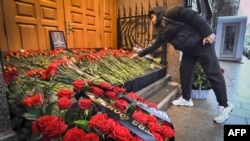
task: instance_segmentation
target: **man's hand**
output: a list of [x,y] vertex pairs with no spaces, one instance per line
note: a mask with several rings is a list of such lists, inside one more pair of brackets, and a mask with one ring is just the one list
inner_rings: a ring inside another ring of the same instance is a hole
[[132,59],[138,57],[138,54],[136,53],[131,56],[129,57]]
[[204,46],[207,42],[208,43],[212,44],[214,42],[215,38],[215,34],[213,33],[209,35],[203,39],[203,44]]

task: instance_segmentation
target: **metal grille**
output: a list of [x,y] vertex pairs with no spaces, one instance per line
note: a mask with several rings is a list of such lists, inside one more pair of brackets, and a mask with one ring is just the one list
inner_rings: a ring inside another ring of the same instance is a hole
[[118,47],[124,49],[130,49],[137,44],[138,45],[144,47],[148,45],[150,40],[150,35],[149,31],[150,23],[149,19],[147,15],[141,15],[139,16],[134,16],[128,17],[118,18]]

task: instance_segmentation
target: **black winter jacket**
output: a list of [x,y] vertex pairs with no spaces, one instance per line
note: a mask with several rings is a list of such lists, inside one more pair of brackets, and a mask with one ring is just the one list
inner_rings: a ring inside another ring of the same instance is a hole
[[180,50],[184,52],[189,50],[195,46],[198,42],[202,43],[202,39],[207,36],[213,33],[211,27],[205,19],[195,11],[191,10],[193,9],[186,8],[179,6],[174,7],[168,10],[166,10],[166,8],[162,6],[158,6],[153,8],[149,11],[149,15],[150,17],[151,13],[155,13],[157,17],[157,21],[155,25],[158,31],[158,34],[156,38],[154,43],[150,46],[146,48],[142,51],[138,53],[140,57],[150,53],[154,50],[158,48],[164,43],[168,42],[172,44],[176,50]]

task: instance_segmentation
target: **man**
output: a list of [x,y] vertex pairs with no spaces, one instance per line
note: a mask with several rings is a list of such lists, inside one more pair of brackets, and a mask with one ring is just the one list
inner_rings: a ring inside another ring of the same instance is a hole
[[172,44],[176,50],[179,50],[183,52],[180,68],[181,87],[182,91],[182,96],[176,100],[171,103],[174,105],[191,107],[193,104],[191,97],[191,92],[194,70],[197,60],[201,65],[209,80],[212,88],[215,94],[218,104],[218,111],[214,121],[218,123],[223,123],[228,119],[229,113],[233,110],[234,106],[228,102],[227,97],[226,86],[224,77],[220,69],[219,63],[215,52],[214,45],[215,35],[212,30],[211,27],[205,19],[196,12],[191,9],[178,6],[172,8],[168,10],[162,6],[158,6],[149,10],[149,16],[153,24],[159,31],[158,35],[152,45],[137,53],[132,55],[131,58],[138,57],[142,57],[160,47],[162,44],[167,42]]

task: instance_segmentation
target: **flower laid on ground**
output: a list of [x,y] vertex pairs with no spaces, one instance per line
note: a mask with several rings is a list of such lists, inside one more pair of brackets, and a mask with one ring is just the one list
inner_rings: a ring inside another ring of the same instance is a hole
[[137,141],[138,138],[139,140],[139,137],[131,133],[131,131],[126,127],[122,125],[117,121],[112,118],[111,118],[105,113],[101,113],[93,116],[89,122],[89,126],[97,132],[104,135],[106,138],[106,139],[118,141],[129,141],[129,140],[133,141]]
[[60,110],[64,110],[68,109],[72,106],[72,102],[69,98],[65,97],[62,97],[58,99],[57,104],[57,105]]
[[131,52],[123,50],[104,49],[97,52],[94,52],[86,54],[79,54],[76,58],[76,64],[79,68],[81,70],[92,76],[97,77],[99,77],[113,85],[124,84],[124,82],[132,79],[133,77],[144,74],[146,70],[153,70],[161,67],[159,66],[161,65],[152,62],[144,58],[136,59],[130,59],[128,56]]
[[36,93],[38,94],[35,94],[31,96],[25,97],[22,102],[24,105],[28,107],[37,106],[41,105],[43,102],[43,95],[40,93]]
[[[32,121],[32,130],[34,135],[37,139],[41,139],[45,141],[54,140],[68,140],[77,138],[83,140],[116,140],[125,141],[129,140],[136,141],[141,141],[146,140],[145,136],[156,141],[163,141],[169,138],[173,138],[175,134],[174,130],[170,123],[164,119],[159,117],[158,116],[146,111],[135,103],[127,100],[121,95],[126,95],[125,89],[115,86],[113,86],[106,82],[96,83],[85,83],[89,81],[77,79],[71,84],[75,87],[72,90],[68,89],[61,89],[54,95],[57,97],[57,101],[47,104],[48,107],[52,108],[50,114],[45,113],[36,118],[28,118]],[[30,102],[27,106],[34,106],[41,105],[45,100],[36,94],[29,98],[39,99],[34,101],[34,103]],[[127,96],[138,102],[143,103],[145,106],[149,102],[131,92]],[[111,97],[114,99],[109,99],[106,95],[112,92],[112,93],[117,95]],[[99,91],[92,91],[91,86],[99,89]],[[149,110],[152,108],[158,110],[148,105]],[[81,84],[80,87],[75,84]],[[99,94],[102,89],[102,95]],[[78,94],[81,95],[75,99]],[[76,133],[76,137],[72,135]]]
[[66,131],[64,138],[63,136],[63,141],[85,141],[83,140],[90,141],[98,141],[100,140],[99,136],[91,132],[92,133],[87,133],[83,130],[76,127],[74,127],[72,128],[67,130],[67,133]]
[[[109,135],[111,131],[106,131],[110,129],[106,127],[104,128],[99,127],[101,123],[105,123],[105,125],[110,122],[109,119],[113,119],[110,121],[114,122],[115,117],[112,113],[112,109],[114,110],[119,110],[119,112],[117,111],[115,112],[120,114],[124,113],[127,117],[132,119],[139,124],[141,124],[141,126],[145,126],[145,128],[148,128],[150,132],[151,132],[153,137],[158,138],[155,140],[165,140],[166,138],[170,138],[174,137],[175,133],[174,129],[173,129],[168,121],[164,121],[164,119],[162,119],[144,110],[138,106],[134,103],[123,98],[122,95],[126,95],[131,98],[135,101],[140,103],[141,104],[146,105],[151,108],[156,110],[157,105],[153,104],[154,103],[149,102],[141,97],[136,95],[135,93],[131,92],[127,94],[126,93],[124,89],[120,91],[122,93],[116,93],[116,97],[113,100],[107,99],[106,93],[116,89],[118,88],[105,82],[102,82],[98,84],[93,84],[98,91],[92,91],[90,85],[90,90],[88,91],[93,92],[94,99],[92,96],[88,96],[88,94],[82,96],[86,96],[90,98],[97,106],[100,109],[110,108],[111,111],[103,110],[107,113],[103,114],[99,114],[93,115],[89,123],[92,128],[93,125],[97,126],[95,130],[99,131],[100,132],[106,136],[104,137],[110,137],[116,140],[121,140],[123,139],[118,139],[111,134],[111,135]],[[131,132],[131,128],[135,128],[133,127],[124,127],[121,121],[119,124],[117,123],[114,125],[119,125],[119,128],[124,128],[124,130],[128,130],[129,131],[126,135],[126,137],[131,137],[130,140],[134,140],[136,138],[140,138],[140,135],[136,135],[135,133]],[[95,122],[91,122],[94,118],[95,117],[99,120],[94,120]],[[116,129],[112,129],[112,134],[114,131]],[[119,120],[115,120],[115,122],[118,122]],[[102,122],[101,119],[106,121]],[[95,125],[98,124],[99,126]],[[153,107],[150,106],[152,105]]]
[[15,66],[9,65],[3,65],[3,74],[4,82],[7,84],[9,84],[17,79],[18,79],[18,70]]
[[[18,69],[20,74],[23,75],[27,74],[32,75],[37,74],[41,79],[45,81],[49,81],[51,77],[55,77],[56,81],[70,84],[77,77],[91,80],[96,79],[102,79],[98,81],[102,81],[105,80],[113,85],[122,84],[126,81],[130,80],[136,76],[144,74],[148,70],[152,70],[162,67],[158,64],[144,58],[136,59],[130,59],[128,56],[131,52],[120,49],[121,50],[109,49],[103,49],[99,51],[88,50],[84,50],[78,49],[78,53],[75,49],[71,49],[74,51],[68,51],[61,49],[57,49],[50,51],[30,51],[10,52],[5,55],[5,63],[8,65],[14,64]],[[68,79],[62,79],[66,77]]]
[[68,54],[67,53],[66,51],[61,49],[56,49],[58,50],[44,51],[40,50],[32,51],[28,51],[24,50],[13,52],[9,52],[5,54],[5,64],[10,65],[15,64],[15,65],[19,70],[21,75],[23,75],[28,71],[35,69],[44,69],[49,65],[51,61],[56,59],[59,58],[63,57]]
[[157,109],[157,105],[154,103],[150,102],[139,96],[135,93],[133,92],[129,92],[131,93],[127,93],[127,96],[141,103],[154,108]]
[[[76,136],[81,140],[129,140],[137,141],[150,139],[158,141],[174,137],[174,130],[166,117],[165,113],[157,109],[157,105],[146,100],[132,92],[127,94],[125,89],[115,84],[122,84],[127,80],[142,74],[147,70],[159,67],[143,59],[132,60],[127,57],[128,52],[121,50],[113,50],[105,49],[98,52],[94,51],[87,52],[83,50],[78,52],[73,51],[69,54],[62,50],[56,50],[48,52],[24,52],[8,54],[7,58],[17,63],[16,69],[10,69],[15,71],[15,77],[5,82],[11,82],[5,88],[8,94],[8,101],[13,117],[13,126],[18,129],[18,135],[20,140],[28,138],[45,140],[76,140]],[[165,126],[169,126],[169,130],[164,130]],[[106,118],[99,121],[99,116]],[[25,124],[25,128],[21,125],[19,123]],[[139,117],[143,115],[143,120]],[[154,111],[156,111],[162,114],[158,114]],[[165,117],[160,116],[165,115]]]
[[43,141],[56,139],[67,130],[68,126],[60,116],[46,115],[39,117],[36,121],[32,122],[32,129],[33,133],[43,134],[42,135],[42,139]]

